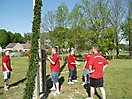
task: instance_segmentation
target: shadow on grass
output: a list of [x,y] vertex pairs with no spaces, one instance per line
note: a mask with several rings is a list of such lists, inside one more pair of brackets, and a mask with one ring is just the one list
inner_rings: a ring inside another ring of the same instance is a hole
[[[47,99],[49,95],[51,92],[49,89],[52,88],[53,85],[52,84],[51,78],[48,77],[51,75],[47,75],[46,78],[46,83],[47,87],[46,85],[47,89],[46,93],[44,93],[44,96],[40,99]],[[63,76],[59,78],[59,85],[61,91],[61,87],[63,83],[65,80]],[[61,73],[65,67],[67,63],[66,61],[61,67],[60,70],[59,77]]]
[[[9,85],[11,87],[9,88],[19,85],[21,83],[22,83],[27,79],[25,78],[22,79],[14,83]],[[4,86],[0,86],[0,89],[4,88]]]
[[[49,95],[51,92],[49,89],[52,88],[52,82],[50,77],[47,81],[47,92],[43,94],[45,95],[40,99],[47,99]],[[64,77],[60,77],[62,78],[59,78],[59,87],[61,91],[61,87],[64,81]]]
[[[84,89],[85,88],[89,98],[90,96],[90,84],[86,84],[88,85],[84,85]],[[98,93],[95,87],[95,95],[96,95],[98,99],[102,99],[100,95]]]
[[26,78],[24,78],[14,83],[9,85],[11,87],[9,88],[19,85],[20,83],[24,83],[25,80],[26,82]]

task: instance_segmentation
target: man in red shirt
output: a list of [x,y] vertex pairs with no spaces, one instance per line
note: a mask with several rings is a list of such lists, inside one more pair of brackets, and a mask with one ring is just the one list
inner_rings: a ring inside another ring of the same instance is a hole
[[60,94],[59,87],[58,77],[60,69],[60,62],[59,57],[57,53],[57,47],[52,47],[52,58],[48,57],[48,59],[50,62],[51,75],[52,77],[53,87],[49,90],[55,90],[57,91],[52,94],[56,95]]
[[87,85],[85,84],[90,83],[90,77],[88,76],[90,76],[88,68],[89,68],[89,67],[88,63],[90,58],[89,51],[87,49],[86,54],[84,60],[85,60],[84,67],[83,66],[84,74],[84,81],[82,85]]
[[90,93],[91,97],[89,98],[85,98],[88,99],[93,99],[94,98],[95,88],[99,87],[102,95],[102,99],[106,99],[105,90],[103,86],[103,78],[104,74],[103,73],[105,69],[108,65],[108,61],[102,56],[99,54],[100,48],[99,46],[94,46],[92,50],[94,54],[92,55],[90,59],[88,65],[89,63],[89,69],[91,74],[90,77]]
[[4,90],[7,91],[9,87],[9,84],[8,79],[10,79],[12,68],[11,67],[10,56],[9,58],[10,51],[7,50],[6,52],[5,50],[5,54],[2,58],[2,71],[4,75]]
[[80,65],[81,64],[77,62],[74,56],[74,49],[72,47],[70,50],[70,55],[68,57],[68,67],[69,71],[68,84],[75,84],[72,82],[78,82],[76,79],[77,75],[76,77],[77,74],[76,65]]

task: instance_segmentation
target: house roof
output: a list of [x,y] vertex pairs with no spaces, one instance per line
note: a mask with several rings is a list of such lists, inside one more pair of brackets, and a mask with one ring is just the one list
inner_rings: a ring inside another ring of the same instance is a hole
[[25,49],[30,49],[30,46],[32,45],[28,44],[21,44],[24,50]]
[[10,43],[5,47],[8,48],[12,48],[18,43]]

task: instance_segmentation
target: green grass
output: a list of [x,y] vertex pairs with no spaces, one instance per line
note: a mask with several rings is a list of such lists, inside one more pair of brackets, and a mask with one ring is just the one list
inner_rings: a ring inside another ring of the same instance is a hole
[[[124,60],[126,59],[121,60],[117,59],[118,60],[110,61],[109,60],[110,65],[106,68],[105,75],[104,80],[105,78],[105,83],[104,83],[106,91],[107,97],[107,99],[132,99],[132,93],[131,95],[132,90],[131,85],[132,81],[131,77],[132,65],[131,67],[132,60]],[[13,72],[12,77],[10,80],[10,84],[12,84],[12,87],[8,90],[10,91],[5,92],[2,87],[3,87],[3,75],[1,71],[0,76],[0,99],[22,99],[23,94],[23,90],[25,86],[25,81],[21,82],[18,82],[25,78],[26,73],[28,65],[27,58],[28,57],[23,57],[15,58],[17,57],[13,57],[11,58],[12,62]],[[48,98],[46,99],[84,99],[88,96],[86,91],[88,91],[81,85],[82,83],[83,65],[83,61],[81,64],[82,65],[77,67],[78,71],[78,81],[80,82],[73,84],[75,85],[69,85],[67,84],[68,74],[67,63],[65,66],[59,77],[61,84],[61,94],[55,97],[52,95],[53,91],[48,94]],[[51,86],[50,76],[47,80],[48,84],[47,85],[49,89]],[[50,74],[49,65],[48,61],[47,64],[47,75]],[[99,90],[97,88],[97,92],[100,94]],[[63,64],[63,62],[61,62],[61,67]],[[95,95],[95,99],[99,99],[96,97]],[[84,86],[87,87],[89,86]]]

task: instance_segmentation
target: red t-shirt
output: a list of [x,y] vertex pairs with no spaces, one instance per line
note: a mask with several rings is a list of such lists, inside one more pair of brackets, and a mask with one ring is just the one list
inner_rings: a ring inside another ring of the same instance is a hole
[[52,53],[52,57],[51,60],[56,63],[54,65],[51,63],[50,62],[50,67],[51,71],[58,72],[59,72],[60,68],[60,62],[59,57],[57,53],[53,54]]
[[86,65],[84,66],[87,70],[89,68],[88,61],[89,63],[90,55],[88,54],[86,54],[84,60],[87,61]]
[[6,63],[7,68],[11,71],[12,71],[10,59],[10,57],[5,55],[2,57],[2,72],[7,71],[3,64],[4,63]]
[[73,61],[75,63],[76,60],[74,56],[70,54],[68,57],[68,68],[76,68],[76,65],[75,64],[71,64]]
[[92,78],[99,79],[97,78],[102,78],[104,76],[103,71],[103,67],[108,64],[108,61],[102,56],[98,53],[96,53],[92,55],[90,59],[88,64],[92,66],[92,70],[96,70],[89,76]]
[[27,53],[28,59],[30,59],[30,52]]

